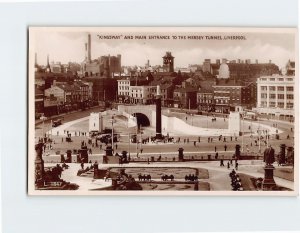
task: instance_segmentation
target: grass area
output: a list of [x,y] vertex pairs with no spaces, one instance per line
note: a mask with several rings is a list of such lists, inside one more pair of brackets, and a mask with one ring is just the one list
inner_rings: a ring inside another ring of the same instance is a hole
[[[294,169],[291,167],[276,167],[274,171],[274,176],[280,178],[285,179],[290,181],[294,181]],[[262,168],[261,168],[257,171],[264,173],[264,169]]]
[[[175,178],[176,179],[184,179],[186,175],[192,174],[197,175],[199,179],[207,179],[209,178],[209,174],[207,169],[202,169],[183,167],[126,167],[125,169],[125,173],[132,175],[135,179],[137,179],[139,174],[150,174],[153,180],[154,179],[160,179],[162,175],[170,175],[172,174]],[[110,171],[117,172],[120,168],[118,167],[111,167]]]
[[[239,177],[240,177],[242,186],[244,189],[244,191],[256,191],[258,190],[255,184],[255,183],[257,179],[255,177],[241,173],[238,173]],[[291,191],[293,190],[280,186],[277,185],[277,186],[272,189],[272,191]]]
[[248,175],[247,175],[243,173],[238,173],[239,177],[240,177],[242,186],[245,192],[246,191],[255,191],[257,190],[255,185],[253,183],[253,179],[255,179],[255,177]]

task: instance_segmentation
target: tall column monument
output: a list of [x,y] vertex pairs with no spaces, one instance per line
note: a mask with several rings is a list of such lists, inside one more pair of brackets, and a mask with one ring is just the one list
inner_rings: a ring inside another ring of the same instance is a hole
[[160,87],[161,86],[157,85],[156,102],[156,139],[162,139],[162,122],[161,105],[161,98]]

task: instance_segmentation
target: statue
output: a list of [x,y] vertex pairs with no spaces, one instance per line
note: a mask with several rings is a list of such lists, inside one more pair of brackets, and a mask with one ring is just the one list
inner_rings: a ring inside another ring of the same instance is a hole
[[269,147],[265,149],[264,154],[264,161],[268,167],[268,165],[271,166],[275,161],[275,152],[273,148],[272,148],[270,144]]
[[272,148],[270,144],[269,147],[265,149],[264,154],[264,161],[266,165],[264,166],[265,173],[262,185],[263,190],[271,190],[276,187],[276,184],[274,178],[274,166],[272,165],[275,161],[275,152],[273,148]]

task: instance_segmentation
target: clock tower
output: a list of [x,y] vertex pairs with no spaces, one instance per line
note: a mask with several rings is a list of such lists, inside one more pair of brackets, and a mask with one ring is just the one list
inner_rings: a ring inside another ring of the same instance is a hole
[[163,58],[163,68],[165,72],[174,72],[174,58],[171,53],[172,52],[166,52],[165,56]]

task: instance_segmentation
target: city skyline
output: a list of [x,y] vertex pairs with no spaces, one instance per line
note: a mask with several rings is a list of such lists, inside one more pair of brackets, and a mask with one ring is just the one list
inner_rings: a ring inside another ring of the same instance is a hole
[[[149,59],[151,66],[162,65],[162,58],[166,51],[171,51],[175,59],[175,67],[188,67],[189,64],[201,64],[206,59],[211,59],[213,63],[217,59],[225,58],[229,60],[235,60],[239,59],[243,60],[250,59],[253,64],[257,58],[259,63],[268,63],[270,60],[281,68],[284,67],[288,60],[295,60],[295,54],[294,37],[289,34],[270,33],[263,35],[260,33],[242,33],[247,40],[163,40],[137,40],[99,39],[98,35],[107,35],[107,33],[75,32],[65,32],[47,31],[47,33],[40,32],[36,35],[37,39],[36,41],[37,63],[43,65],[47,65],[47,56],[49,53],[50,61],[65,63],[74,62],[80,63],[84,61],[85,55],[85,50],[84,46],[87,41],[87,35],[91,34],[92,45],[91,54],[93,59],[109,54],[113,56],[118,54],[122,54],[122,66],[144,66]],[[234,33],[209,33],[212,35],[234,35]],[[191,33],[179,33],[182,35],[191,35]],[[201,33],[194,34],[194,36],[201,35]],[[144,35],[151,35],[148,33],[144,33]],[[138,35],[134,33],[130,35]],[[142,37],[143,33],[139,33]]]

